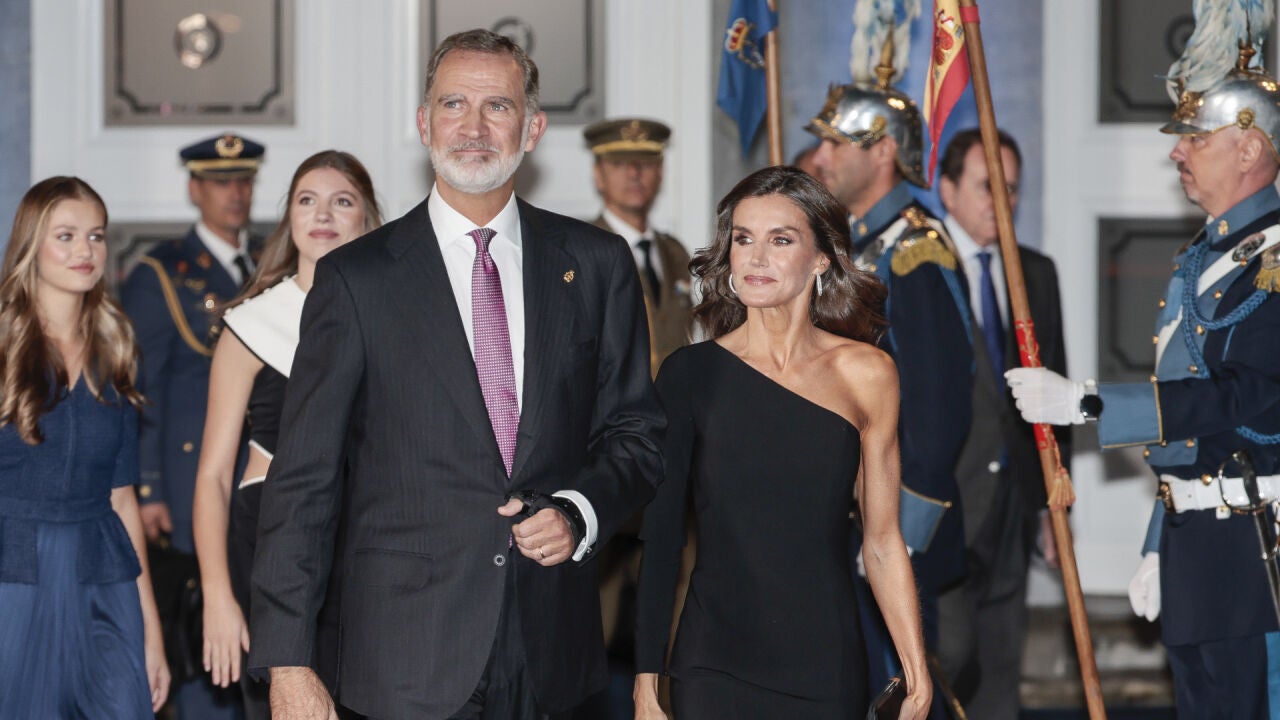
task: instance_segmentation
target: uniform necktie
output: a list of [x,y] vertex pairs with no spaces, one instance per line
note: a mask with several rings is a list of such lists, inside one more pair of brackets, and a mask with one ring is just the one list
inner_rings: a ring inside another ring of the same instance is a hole
[[240,275],[239,284],[242,288],[248,284],[251,274],[248,264],[244,255],[237,253],[234,258],[233,263],[237,269]]
[[492,427],[508,476],[512,469],[519,419],[519,406],[517,401],[512,352],[499,272],[489,252],[489,245],[496,232],[488,228],[481,228],[468,233],[476,244],[476,254],[472,270],[471,300],[475,362],[481,389]]
[[1004,370],[1003,356],[1005,345],[1004,327],[991,272],[992,253],[984,249],[978,253],[977,258],[981,266],[980,289],[982,326],[985,343],[997,386],[1002,390],[1005,386],[1003,374]]
[[661,286],[653,263],[652,250],[653,242],[647,238],[643,238],[636,243],[642,254],[643,265],[642,270],[648,283],[652,302],[656,306],[661,304]]

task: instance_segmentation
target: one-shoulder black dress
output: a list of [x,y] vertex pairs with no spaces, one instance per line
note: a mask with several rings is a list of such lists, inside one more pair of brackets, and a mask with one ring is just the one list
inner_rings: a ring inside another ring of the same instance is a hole
[[[849,559],[848,514],[860,457],[860,435],[847,420],[776,383],[712,340],[679,350],[663,363],[656,385],[670,420],[664,447],[667,476],[645,513],[642,534],[644,550],[638,595],[637,673],[670,671],[675,714],[681,718],[855,718],[867,708],[866,668]],[[664,662],[689,506],[696,517],[697,558],[669,665]]]

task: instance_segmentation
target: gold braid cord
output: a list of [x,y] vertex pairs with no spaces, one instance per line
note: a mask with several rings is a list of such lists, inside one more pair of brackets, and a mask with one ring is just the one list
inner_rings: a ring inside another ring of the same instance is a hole
[[213,351],[197,339],[187,321],[175,288],[162,264],[157,259],[150,257],[143,257],[139,262],[152,268],[157,275],[166,304],[174,324],[184,342],[196,352],[207,357],[213,357]]

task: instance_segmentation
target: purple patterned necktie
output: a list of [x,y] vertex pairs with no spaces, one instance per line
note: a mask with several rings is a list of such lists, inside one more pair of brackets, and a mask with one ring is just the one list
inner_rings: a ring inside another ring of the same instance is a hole
[[480,228],[467,234],[475,241],[477,251],[472,270],[472,314],[475,363],[483,397],[507,474],[511,474],[519,420],[519,414],[511,346],[499,272],[489,252],[489,245],[496,232],[488,228]]

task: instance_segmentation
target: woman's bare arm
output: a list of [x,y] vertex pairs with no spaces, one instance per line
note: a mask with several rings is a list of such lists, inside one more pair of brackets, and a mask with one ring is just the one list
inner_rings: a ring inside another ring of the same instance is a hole
[[216,347],[211,369],[208,404],[196,481],[193,512],[193,532],[199,563],[204,601],[204,631],[203,662],[214,684],[223,687],[239,680],[242,649],[249,649],[247,622],[233,595],[227,556],[227,540],[230,498],[249,399],[255,377],[263,365],[231,331],[222,334]]
[[909,694],[901,718],[924,718],[928,712],[932,690],[927,668],[918,597],[910,560],[899,527],[900,462],[898,437],[899,391],[896,367],[885,353],[867,348],[854,362],[846,362],[838,375],[846,380],[848,392],[852,394],[860,421],[862,457],[857,480],[857,489],[863,520],[864,539],[862,552],[868,580],[902,662]]

